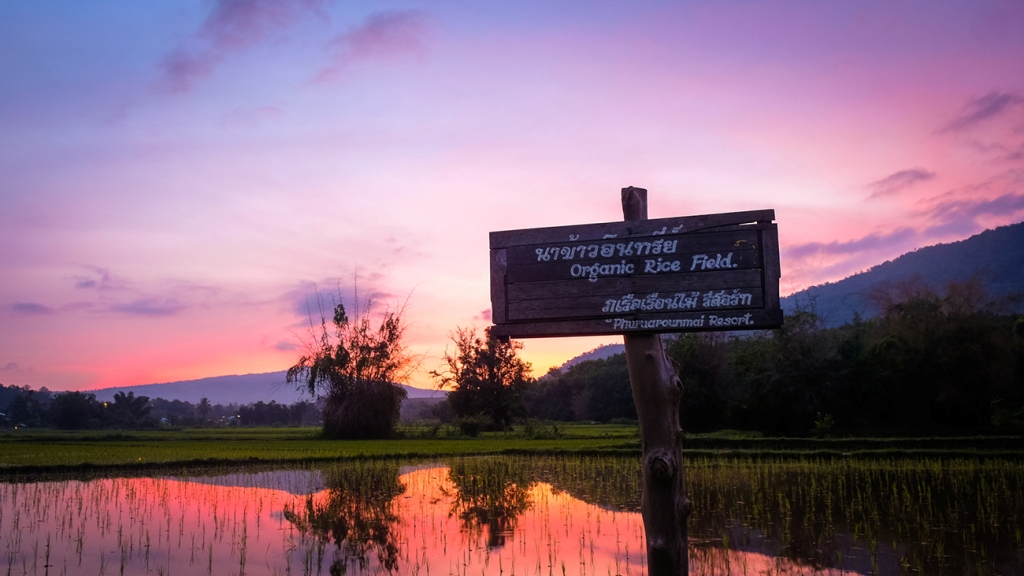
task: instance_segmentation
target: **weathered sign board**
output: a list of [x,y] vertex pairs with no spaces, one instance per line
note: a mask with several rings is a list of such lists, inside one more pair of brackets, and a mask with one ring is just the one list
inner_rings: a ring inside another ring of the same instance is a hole
[[782,326],[782,314],[779,304],[779,243],[773,210],[754,211],[611,223],[490,232],[492,318],[494,335],[518,338],[670,332],[767,329]]

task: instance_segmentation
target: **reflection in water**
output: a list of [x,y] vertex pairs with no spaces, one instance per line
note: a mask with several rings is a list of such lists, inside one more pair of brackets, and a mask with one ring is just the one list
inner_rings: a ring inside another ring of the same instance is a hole
[[[281,566],[281,571],[289,571],[301,557],[303,543],[295,530],[284,522],[279,510],[297,498],[290,492],[276,488],[247,485],[245,475],[237,475],[241,485],[230,486],[161,478],[120,478],[99,480],[0,484],[0,529],[5,563],[0,572],[15,574],[218,574],[273,573],[262,568],[267,564]],[[282,485],[293,484],[288,472],[276,475]],[[295,482],[302,483],[310,475],[304,474]]]
[[405,492],[405,486],[399,479],[399,465],[390,461],[368,463],[357,467],[330,469],[326,474],[327,490],[314,495],[306,496],[300,507],[292,503],[285,504],[283,516],[304,535],[312,535],[317,538],[318,566],[322,562],[324,543],[333,542],[338,553],[330,567],[331,575],[345,573],[349,565],[354,563],[360,568],[365,568],[371,559],[369,553],[374,551],[376,560],[385,570],[392,571],[398,569],[399,551],[394,530],[400,525],[400,517],[394,499]]
[[450,464],[449,478],[456,488],[453,493],[444,492],[453,500],[451,512],[462,520],[464,529],[478,534],[482,526],[486,527],[487,547],[496,548],[503,546],[515,527],[517,518],[530,507],[531,503],[529,488],[533,483],[528,476],[528,467],[519,466],[514,460],[503,459],[459,459]]
[[[645,574],[643,524],[638,513],[638,460],[632,457],[454,458],[443,464],[404,466],[395,461],[349,462],[315,469],[267,471],[178,478],[119,478],[0,484],[0,574],[267,574],[403,574],[566,575]],[[690,461],[690,496],[694,503],[690,549],[692,574],[1023,574],[1024,463],[1011,461],[921,460],[839,461],[714,459]]]

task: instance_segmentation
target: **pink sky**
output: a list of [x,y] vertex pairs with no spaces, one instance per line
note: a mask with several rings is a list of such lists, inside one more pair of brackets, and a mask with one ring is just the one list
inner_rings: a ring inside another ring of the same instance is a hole
[[[622,219],[617,191],[628,184],[649,188],[652,218],[773,207],[780,227],[784,294],[843,277],[921,246],[961,239],[986,228],[1024,220],[1024,5],[1018,2],[695,2],[486,2],[332,2],[328,0],[199,0],[156,3],[56,1],[0,4],[0,309],[0,383],[59,389],[83,389],[285,369],[295,360],[311,287],[350,292],[353,280],[391,302],[408,297],[409,345],[425,359],[412,384],[426,386],[455,326],[488,325],[488,231]],[[529,340],[524,354],[538,373],[598,344],[618,341],[613,337]]]

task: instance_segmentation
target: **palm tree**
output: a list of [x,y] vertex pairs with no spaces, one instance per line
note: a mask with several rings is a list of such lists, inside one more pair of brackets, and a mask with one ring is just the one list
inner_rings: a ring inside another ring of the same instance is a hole
[[200,417],[202,424],[207,424],[207,416],[212,407],[207,397],[202,397],[198,405],[197,411]]

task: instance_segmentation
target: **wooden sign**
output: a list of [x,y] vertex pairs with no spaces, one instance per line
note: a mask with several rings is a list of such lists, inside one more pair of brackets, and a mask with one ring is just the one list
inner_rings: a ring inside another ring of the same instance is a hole
[[492,322],[492,334],[517,338],[695,331],[767,329],[782,326],[782,314],[779,304],[779,244],[773,209],[757,211],[494,232],[490,233]]

